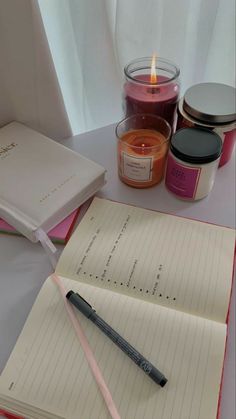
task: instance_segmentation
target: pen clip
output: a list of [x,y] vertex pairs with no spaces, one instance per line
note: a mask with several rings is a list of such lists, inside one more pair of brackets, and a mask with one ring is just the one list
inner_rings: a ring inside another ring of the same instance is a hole
[[75,293],[78,297],[84,301],[88,306],[92,308],[92,306],[82,297],[79,293]]
[[66,294],[66,298],[80,311],[88,318],[90,318],[93,314],[95,311],[92,307],[80,294],[76,293],[71,290]]

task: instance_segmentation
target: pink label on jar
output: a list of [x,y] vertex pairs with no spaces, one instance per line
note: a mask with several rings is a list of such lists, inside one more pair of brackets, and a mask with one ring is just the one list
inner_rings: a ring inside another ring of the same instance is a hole
[[201,168],[191,167],[187,166],[177,163],[175,159],[169,154],[167,164],[165,183],[168,189],[174,193],[184,198],[194,198],[196,194],[197,187],[200,175]]
[[236,136],[236,129],[232,129],[234,130],[224,132],[222,137],[217,131],[217,128],[215,131],[220,135],[223,141],[223,146],[222,153],[220,161],[219,166],[222,166],[229,161],[233,152]]

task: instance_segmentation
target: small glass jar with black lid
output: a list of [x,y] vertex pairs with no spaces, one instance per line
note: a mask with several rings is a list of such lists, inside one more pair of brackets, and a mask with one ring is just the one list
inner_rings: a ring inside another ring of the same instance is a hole
[[234,147],[236,135],[236,91],[234,87],[224,84],[210,82],[197,84],[189,88],[185,93],[184,97],[179,101],[178,108],[178,113],[177,130],[186,127],[192,127],[209,129],[215,132],[221,137],[223,145],[222,153],[219,166],[222,166],[228,162],[232,155]]
[[188,200],[196,200],[204,198],[212,189],[222,150],[222,141],[219,135],[209,130],[198,128],[183,128],[175,133],[172,138],[168,155],[165,179],[165,183],[168,190],[169,190],[180,198]]

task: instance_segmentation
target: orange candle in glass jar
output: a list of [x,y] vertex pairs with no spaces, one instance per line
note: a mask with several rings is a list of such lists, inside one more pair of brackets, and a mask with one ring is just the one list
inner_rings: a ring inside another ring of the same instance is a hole
[[134,129],[124,133],[119,139],[118,144],[118,166],[119,176],[121,180],[131,186],[138,188],[144,188],[152,186],[160,182],[164,176],[164,172],[167,152],[168,150],[168,139],[160,132],[150,129]]

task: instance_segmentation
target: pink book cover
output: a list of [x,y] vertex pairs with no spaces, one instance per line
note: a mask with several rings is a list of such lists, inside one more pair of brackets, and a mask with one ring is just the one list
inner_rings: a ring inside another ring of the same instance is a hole
[[[69,239],[71,235],[76,221],[79,213],[79,209],[78,209],[74,211],[55,227],[51,230],[48,233],[49,236],[54,243],[61,244],[66,244]],[[12,235],[16,235],[20,236],[21,234],[17,231],[10,225],[2,219],[0,217],[0,233],[3,233]]]

